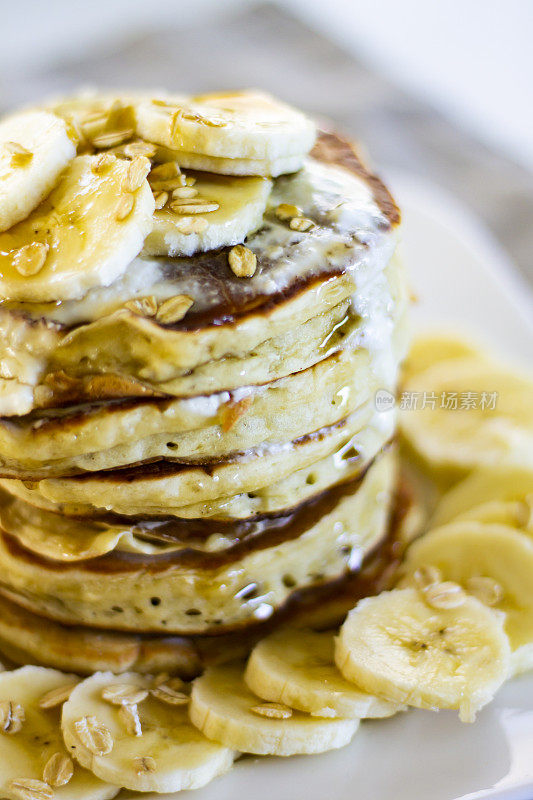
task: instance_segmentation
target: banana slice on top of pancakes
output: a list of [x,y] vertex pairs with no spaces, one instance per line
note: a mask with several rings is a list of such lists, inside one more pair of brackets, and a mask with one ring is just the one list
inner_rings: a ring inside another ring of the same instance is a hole
[[68,133],[66,123],[55,115],[41,111],[28,111],[13,115],[0,122],[0,232],[4,231],[27,217],[53,188],[61,173],[75,155],[76,149]]
[[122,161],[109,153],[96,156],[79,156],[73,159],[54,190],[27,218],[0,235],[0,294],[13,300],[24,302],[61,301],[80,297],[95,286],[107,286],[124,273],[139,252],[153,224],[154,199],[146,178],[150,165],[147,158],[137,158],[130,162]]
[[137,133],[144,139],[177,151],[180,165],[191,168],[241,175],[252,174],[270,176],[296,171],[313,145],[316,134],[315,125],[305,115],[267,94],[256,91],[244,91],[211,94],[187,98],[170,96],[141,102],[136,106]]
[[149,177],[154,190],[156,205],[154,217],[154,226],[145,243],[144,252],[149,255],[190,256],[197,252],[210,250],[242,243],[249,234],[255,231],[261,226],[272,184],[268,178],[254,176],[237,177],[198,172],[181,177],[185,185],[171,189],[172,179],[158,181],[158,175],[176,172],[175,162],[170,161],[155,167]]

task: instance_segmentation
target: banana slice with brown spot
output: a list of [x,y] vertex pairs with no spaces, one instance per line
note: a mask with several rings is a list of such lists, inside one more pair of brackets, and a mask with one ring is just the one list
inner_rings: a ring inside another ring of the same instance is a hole
[[490,701],[507,676],[510,662],[510,648],[501,617],[474,598],[461,595],[452,587],[442,585],[438,599],[436,589],[430,603],[414,588],[385,592],[378,596],[364,599],[351,611],[341,629],[336,644],[335,661],[344,676],[365,690],[395,702],[428,709],[458,709],[463,721],[472,721],[477,711]]
[[511,643],[513,671],[522,671],[533,664],[533,585],[531,579],[533,572],[533,541],[531,537],[508,525],[483,523],[475,520],[462,520],[436,528],[414,543],[409,549],[405,565],[406,574],[412,574],[421,566],[430,565],[438,568],[443,579],[459,583],[468,591],[478,594],[480,577],[493,584],[492,595],[485,589],[484,595],[494,597],[493,604],[496,609],[505,612],[505,630]]

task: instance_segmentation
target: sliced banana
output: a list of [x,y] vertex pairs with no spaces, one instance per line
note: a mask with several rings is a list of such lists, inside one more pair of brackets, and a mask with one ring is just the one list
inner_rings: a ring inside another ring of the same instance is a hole
[[284,174],[289,174],[297,171],[302,167],[303,159],[302,155],[295,155],[270,159],[238,158],[227,158],[210,156],[192,152],[178,151],[159,146],[155,158],[158,161],[176,160],[181,167],[194,170],[205,171],[223,175],[248,176],[265,176],[274,178]]
[[62,724],[65,741],[72,755],[84,766],[103,779],[135,791],[171,792],[204,786],[217,776],[229,770],[236,755],[227,747],[208,741],[188,720],[186,704],[178,705],[167,702],[150,694],[132,710],[124,712],[121,706],[103,699],[103,693],[110,697],[125,685],[150,690],[153,686],[152,679],[133,673],[116,676],[109,672],[95,674],[78,685],[63,708]]
[[517,528],[527,533],[533,533],[533,509],[531,503],[533,496],[529,503],[518,501],[501,501],[497,500],[487,502],[466,511],[457,518],[457,520],[473,520],[484,523],[495,523],[512,527]]
[[471,721],[477,711],[490,701],[508,674],[510,656],[509,645],[500,617],[474,598],[467,597],[459,608],[437,609],[426,603],[415,588],[383,592],[380,596],[363,599],[351,612],[342,627],[336,642],[335,661],[344,676],[369,692],[385,697],[391,701],[422,708],[458,709],[463,721]]
[[319,719],[281,705],[264,703],[248,689],[244,681],[241,664],[229,664],[210,668],[194,682],[189,712],[191,720],[209,739],[220,742],[233,749],[254,754],[288,756],[298,754],[318,753],[344,746],[350,742],[358,726],[358,719]]
[[16,800],[34,795],[24,795],[20,789],[29,781],[39,781],[48,784],[48,792],[57,800],[105,800],[116,796],[120,787],[107,784],[72,762],[63,741],[60,724],[58,707],[40,708],[39,702],[44,695],[72,683],[76,679],[55,670],[28,666],[0,674],[0,704],[12,704],[12,732],[0,732],[0,797]]
[[[154,228],[145,243],[144,252],[151,255],[190,256],[196,252],[210,250],[243,242],[246,237],[261,226],[272,183],[268,179],[259,177],[232,177],[203,173],[194,174],[195,186],[179,188],[169,196],[165,206],[154,213]],[[199,231],[190,226],[191,219],[203,221]]]
[[[400,414],[400,428],[407,442],[432,470],[453,478],[460,477],[472,469],[484,466],[516,466],[533,468],[533,382],[527,377],[478,356],[445,360],[417,374],[404,384],[404,409]],[[408,406],[417,402],[417,409]]]
[[152,228],[152,216],[155,206],[150,186],[142,173],[135,175],[136,182],[130,182],[132,163],[107,155],[103,163],[101,156],[79,156],[73,160],[54,191],[27,219],[0,235],[0,294],[13,300],[26,301],[52,301],[79,298],[91,288],[108,285],[123,273],[142,248],[145,237]]
[[50,111],[66,120],[72,120],[81,125],[85,120],[108,114],[111,109],[118,99],[118,94],[91,90],[79,92],[75,95],[62,96],[50,99],[46,103],[45,107]]
[[[218,159],[252,160],[272,164],[279,160],[292,158],[291,169],[298,168],[314,143],[316,133],[314,124],[300,112],[266,94],[253,91],[204,95],[193,98],[171,97],[142,102],[137,105],[137,132],[144,139],[187,154]],[[214,169],[214,164],[204,162],[200,165],[204,168]],[[272,174],[267,170],[258,174]]]
[[360,718],[383,717],[391,716],[399,710],[399,706],[359,690],[339,673],[334,662],[334,636],[327,632],[322,633],[301,629],[285,629],[275,633],[259,642],[251,653],[245,672],[245,681],[252,692],[263,699],[283,704],[318,717]]
[[432,565],[439,569],[443,579],[461,583],[468,591],[470,579],[482,577],[491,579],[499,589],[497,594],[500,598],[495,607],[505,612],[505,630],[509,638],[514,659],[520,660],[523,656],[518,651],[533,645],[533,539],[509,526],[494,524],[486,524],[469,520],[457,522],[435,529],[412,545],[408,552],[405,568],[410,573],[422,565]]
[[504,522],[524,529],[533,533],[533,469],[518,467],[496,467],[484,468],[475,471],[443,495],[431,519],[431,526],[436,527],[457,519],[471,518],[480,521]]
[[[146,99],[146,93],[129,91],[123,92],[105,92],[90,90],[72,96],[56,98],[48,102],[45,108],[64,119],[68,126],[70,134],[76,142],[80,155],[96,150],[121,147],[131,141],[135,132],[135,104]],[[147,148],[143,148],[145,156],[150,152]]]
[[46,104],[46,108],[65,119],[75,118],[77,122],[83,123],[86,119],[90,119],[99,115],[105,115],[118,106],[124,107],[135,102],[139,102],[147,98],[146,93],[127,91],[101,91],[94,89],[88,89],[73,95],[65,95],[49,99]]
[[27,111],[7,118],[0,122],[0,232],[4,231],[27,217],[51,191],[62,173],[76,153],[76,149],[67,132],[67,127],[64,121],[53,114],[42,111]]
[[480,351],[473,342],[449,332],[440,331],[419,336],[411,343],[407,357],[402,365],[402,377],[403,381],[411,379],[415,375],[424,371],[438,362],[469,356],[479,355]]

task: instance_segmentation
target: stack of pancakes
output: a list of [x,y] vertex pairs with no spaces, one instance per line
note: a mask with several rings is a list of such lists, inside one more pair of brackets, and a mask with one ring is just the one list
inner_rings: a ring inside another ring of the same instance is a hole
[[[229,257],[236,244],[171,256],[160,252],[151,237],[123,274],[76,297],[32,299],[4,296],[0,308],[2,377],[0,433],[0,649],[17,662],[35,661],[84,673],[97,669],[166,669],[190,676],[210,659],[230,656],[280,620],[308,621],[317,603],[334,598],[348,576],[355,593],[368,584],[368,565],[385,552],[395,486],[394,409],[376,407],[376,392],[394,393],[405,342],[406,289],[396,250],[399,213],[385,186],[362,165],[351,145],[332,133],[319,133],[310,153],[302,155],[300,168],[270,181],[263,215],[243,241],[255,258],[253,275],[235,274]],[[206,156],[200,167],[223,171],[225,159]],[[175,151],[182,175],[201,181],[203,174],[186,169]],[[175,314],[156,313],[165,304]]]

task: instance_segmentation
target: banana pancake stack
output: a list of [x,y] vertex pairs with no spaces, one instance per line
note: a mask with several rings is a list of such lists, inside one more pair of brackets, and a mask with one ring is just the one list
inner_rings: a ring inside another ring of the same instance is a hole
[[305,115],[258,91],[200,96],[83,95],[11,115],[0,124],[0,649],[17,663],[36,662],[80,672],[165,669],[190,677],[210,661],[230,657],[283,618],[308,620],[317,603],[332,604],[348,579],[355,596],[368,593],[390,546],[388,533],[395,488],[394,411],[375,408],[377,390],[394,393],[405,346],[406,290],[396,250],[399,213],[386,188],[361,162],[350,143],[330,132],[319,132]]

